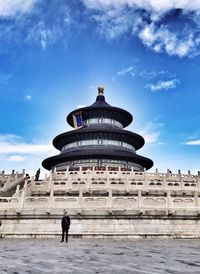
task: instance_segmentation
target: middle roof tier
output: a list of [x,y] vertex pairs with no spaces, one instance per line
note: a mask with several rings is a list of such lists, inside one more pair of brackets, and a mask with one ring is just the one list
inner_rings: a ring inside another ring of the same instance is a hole
[[119,129],[121,128],[112,128],[108,127],[108,128],[104,127],[100,126],[102,127],[85,127],[67,132],[63,133],[59,135],[54,138],[53,143],[54,147],[61,151],[64,146],[68,144],[73,143],[77,141],[92,140],[96,140],[100,139],[105,140],[120,141],[129,144],[134,147],[135,151],[139,149],[143,146],[145,142],[143,137],[137,134],[130,131]]

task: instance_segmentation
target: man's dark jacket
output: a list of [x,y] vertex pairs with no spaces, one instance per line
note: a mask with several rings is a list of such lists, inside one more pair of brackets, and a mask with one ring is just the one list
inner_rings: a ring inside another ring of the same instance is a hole
[[61,225],[63,229],[69,229],[70,225],[70,217],[68,216],[64,216],[62,219]]

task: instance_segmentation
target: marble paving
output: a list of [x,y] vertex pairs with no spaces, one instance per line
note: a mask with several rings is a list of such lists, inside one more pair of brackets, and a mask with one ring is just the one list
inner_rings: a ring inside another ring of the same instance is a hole
[[14,274],[29,273],[37,274],[44,273],[65,273],[84,274],[107,273],[105,274],[118,273],[153,274],[168,273],[175,274],[179,273],[184,274],[189,274],[200,273],[200,240],[174,240],[170,239],[134,240],[119,240],[97,239],[70,239],[68,243],[60,243],[59,239],[0,239],[0,273],[10,273]]

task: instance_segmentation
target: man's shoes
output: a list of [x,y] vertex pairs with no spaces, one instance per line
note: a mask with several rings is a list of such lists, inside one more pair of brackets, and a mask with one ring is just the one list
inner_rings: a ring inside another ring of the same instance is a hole
[[61,240],[62,243],[64,240]]

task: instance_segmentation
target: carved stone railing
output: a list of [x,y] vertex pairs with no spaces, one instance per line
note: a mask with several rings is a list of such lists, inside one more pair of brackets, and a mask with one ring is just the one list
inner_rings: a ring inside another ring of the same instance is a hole
[[173,215],[177,212],[183,212],[180,214],[186,214],[191,211],[195,211],[197,215],[200,213],[200,173],[197,175],[185,174],[181,174],[180,171],[176,174],[172,174],[169,170],[165,173],[159,173],[157,169],[155,173],[140,172],[136,172],[132,170],[119,169],[107,167],[103,169],[90,168],[90,169],[69,170],[62,172],[52,172],[41,181],[34,181],[33,176],[31,181],[25,181],[23,188],[19,189],[20,180],[24,180],[24,174],[20,176],[17,174],[8,177],[16,179],[5,184],[1,190],[7,191],[11,188],[16,188],[15,193],[13,197],[0,197],[0,211],[5,210],[14,210],[19,214],[29,210],[43,210],[49,214],[55,210],[62,211],[64,207],[77,212],[88,211],[96,211],[97,215],[99,210],[103,210],[109,212],[120,210],[125,214],[130,211],[136,211],[143,215],[150,210],[162,212]]
[[15,172],[13,169],[13,172],[10,174],[5,174],[5,172],[4,171],[0,173],[0,182],[1,180],[0,189],[0,197],[3,196],[12,196],[16,191],[16,187],[19,185],[23,184],[25,181],[26,176],[25,174],[25,170],[22,171],[22,173]]

